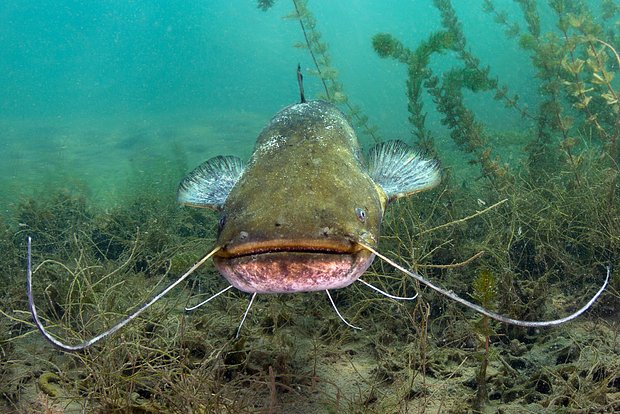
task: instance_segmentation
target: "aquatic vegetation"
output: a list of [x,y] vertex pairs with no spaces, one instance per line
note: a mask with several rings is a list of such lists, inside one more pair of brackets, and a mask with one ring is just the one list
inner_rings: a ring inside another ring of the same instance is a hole
[[[610,204],[614,197],[617,185],[618,168],[617,140],[619,132],[620,116],[617,94],[613,84],[614,73],[620,65],[620,59],[613,44],[617,39],[617,35],[607,23],[617,12],[617,8],[606,2],[600,19],[596,19],[594,12],[584,2],[570,1],[550,1],[549,5],[556,15],[555,30],[541,34],[539,10],[533,2],[521,3],[528,26],[527,31],[523,33],[516,23],[510,23],[505,14],[498,11],[492,1],[486,0],[485,11],[494,14],[498,23],[508,28],[512,36],[517,37],[519,46],[528,51],[533,65],[537,70],[537,77],[542,81],[538,89],[545,97],[534,116],[538,124],[536,138],[528,148],[530,160],[529,168],[533,170],[558,169],[558,163],[567,165],[572,170],[574,179],[579,186],[581,158],[579,152],[586,137],[597,138],[604,151],[609,165],[606,179],[608,183],[607,200]],[[558,157],[563,152],[565,157]]]
[[[518,38],[519,44],[528,51],[541,79],[540,89],[545,96],[536,113],[518,103],[518,96],[509,98],[507,85],[499,87],[498,81],[490,77],[490,68],[481,69],[479,60],[467,51],[459,22],[449,1],[434,1],[441,13],[444,30],[433,33],[414,50],[409,49],[391,35],[384,33],[374,35],[373,46],[379,57],[396,59],[408,66],[407,93],[414,137],[424,148],[433,148],[432,135],[424,126],[425,114],[420,99],[422,87],[429,94],[456,144],[464,151],[474,154],[486,183],[470,193],[480,195],[477,200],[491,200],[508,197],[509,203],[499,209],[504,221],[494,223],[493,212],[482,217],[489,240],[473,244],[486,253],[482,260],[489,269],[501,269],[502,276],[495,282],[502,293],[497,304],[502,310],[511,309],[522,317],[544,314],[545,292],[540,290],[540,282],[531,283],[526,280],[560,279],[553,274],[571,275],[571,284],[583,286],[577,269],[593,269],[604,263],[616,263],[618,256],[618,201],[616,197],[618,161],[616,145],[618,130],[618,108],[613,79],[619,65],[612,39],[618,35],[596,23],[584,2],[556,1],[550,3],[557,16],[558,28],[563,37],[543,30],[537,4],[529,1],[519,2],[527,27],[526,34],[490,1],[485,1],[485,10],[493,14],[497,22],[505,27],[507,36]],[[526,149],[529,158],[524,170],[501,163],[490,144],[489,134],[466,105],[461,92],[466,89],[471,92],[496,90],[495,97],[527,118],[537,120],[537,129]],[[412,221],[411,215],[398,211],[403,217],[392,230],[400,244],[407,239],[402,247],[393,247],[400,257],[410,262],[435,263],[455,263],[472,254],[467,237],[477,237],[470,233],[441,232],[426,246],[412,235],[423,223]],[[429,52],[455,54],[464,65],[435,75],[423,58]],[[475,383],[479,393],[471,406],[480,410],[484,399],[480,392],[488,362],[485,351]],[[449,207],[445,215],[455,217],[450,211],[458,201],[453,198],[456,192],[448,185],[438,203]],[[524,333],[508,327],[511,337],[525,338]],[[617,13],[617,8],[608,6],[608,13]],[[609,36],[607,41],[599,36],[606,31]],[[540,206],[550,206],[549,212],[544,213]],[[609,299],[618,307],[618,296]],[[601,203],[601,194],[606,195],[607,203]],[[468,203],[475,203],[477,198],[470,198]],[[420,74],[427,80],[419,82]],[[455,257],[457,250],[465,253]],[[443,38],[451,42],[438,42]]]
[[[48,376],[60,398],[48,397],[55,407],[74,404],[94,410],[124,410],[128,412],[186,411],[188,406],[197,411],[253,412],[258,407],[285,407],[304,401],[308,392],[316,404],[339,411],[379,412],[390,407],[429,407],[439,386],[457,385],[478,374],[480,365],[467,358],[479,348],[478,317],[470,323],[463,310],[426,291],[413,306],[386,303],[364,289],[356,288],[334,294],[335,301],[351,321],[365,328],[362,336],[344,328],[327,304],[313,296],[261,297],[239,341],[232,339],[246,303],[234,294],[211,302],[207,313],[184,316],[181,311],[189,292],[179,292],[102,345],[81,354],[62,357],[73,361],[68,365],[54,357],[46,370],[56,375]],[[468,290],[467,283],[458,275],[469,268],[443,269],[423,266],[463,261],[484,248],[483,260],[490,269],[506,268],[508,260],[524,266],[520,277],[514,280],[499,274],[496,283],[503,294],[497,298],[497,304],[525,317],[549,317],[545,299],[561,293],[545,289],[538,274],[525,277],[528,257],[510,259],[509,234],[504,230],[507,216],[524,227],[546,220],[543,213],[530,217],[541,199],[531,199],[532,206],[504,204],[463,222],[433,230],[446,222],[443,204],[450,199],[452,215],[466,210],[472,201],[460,193],[450,195],[442,191],[439,197],[429,195],[414,203],[403,202],[388,216],[385,244],[395,253],[438,277],[444,274],[455,288]],[[148,296],[150,291],[173,275],[153,273],[134,263],[152,247],[140,242],[141,233],[126,233],[120,225],[112,233],[129,246],[117,259],[94,259],[101,248],[84,236],[77,239],[73,248],[86,258],[73,264],[64,257],[71,249],[61,250],[56,259],[67,264],[71,272],[48,263],[37,272],[37,278],[56,276],[57,290],[71,293],[72,301],[57,300],[70,305],[57,320],[52,301],[42,298],[42,313],[68,329],[61,335],[86,337],[119,318],[128,305]],[[565,393],[571,392],[570,382],[578,378],[596,378],[596,389],[581,388],[580,401],[590,401],[593,396],[615,389],[620,367],[603,359],[591,374],[586,351],[577,360],[568,350],[560,363],[537,360],[540,347],[546,345],[527,332],[500,327],[488,337],[498,357],[489,358],[488,390],[491,403],[518,401],[526,394],[513,392],[539,377],[534,402],[560,395],[560,388],[544,386],[555,377],[567,383]],[[161,252],[170,259],[191,254],[199,240],[181,230],[189,218],[179,209],[178,216],[159,225],[164,234],[186,234]],[[378,262],[367,277],[381,288],[405,295],[411,291],[411,283]],[[213,269],[206,268],[192,283],[204,293],[218,290],[221,281]],[[373,386],[354,391],[345,385],[352,377],[341,377],[351,358],[355,362],[357,381]],[[161,212],[136,199],[143,208],[139,214],[152,232]],[[7,362],[5,376],[16,389],[16,396],[27,391]],[[548,249],[546,261],[562,253],[561,241],[549,240],[539,246]],[[603,323],[596,327],[610,341],[600,345],[612,354],[619,348]],[[27,314],[10,313],[24,322],[15,322],[12,331],[28,332]],[[92,212],[93,218],[81,232],[88,234],[99,228],[100,213]],[[7,353],[34,337],[30,336],[1,344]],[[70,287],[57,282],[71,273],[80,276],[80,284]],[[23,296],[13,293],[8,310],[24,308]],[[113,215],[122,218],[138,214],[133,207],[119,208]],[[50,348],[35,340],[38,354],[53,354]],[[591,286],[595,279],[574,279],[582,287]],[[14,275],[19,280],[23,263],[18,263]],[[584,224],[575,224],[565,228],[572,232]],[[509,371],[498,375],[505,361]],[[554,232],[539,237],[558,237]],[[15,255],[24,247],[17,243]],[[120,265],[121,271],[107,277]],[[118,289],[131,283],[132,289]],[[330,374],[335,360],[338,368]],[[590,200],[596,201],[594,188]],[[572,256],[566,251],[563,261]]]
[[274,5],[275,1],[276,0],[257,0],[257,7],[262,10],[265,11],[269,9]]
[[[491,327],[490,318],[483,314],[478,325],[478,333],[483,339],[479,342],[483,342],[483,351],[480,357],[480,368],[477,377],[477,391],[473,406],[475,410],[480,410],[488,401],[487,376],[487,370],[489,362],[490,344],[490,338],[494,333]],[[472,281],[473,295],[477,302],[489,309],[494,310],[494,304],[497,293],[495,285],[495,278],[489,269],[483,269],[478,272],[477,277]]]
[[[428,151],[434,152],[434,138],[424,123],[427,115],[422,102],[422,95],[425,89],[432,97],[438,112],[443,115],[442,122],[451,131],[450,136],[462,150],[475,155],[484,175],[495,185],[503,186],[508,178],[504,167],[492,155],[493,151],[485,134],[483,125],[477,120],[475,114],[464,104],[463,93],[464,89],[474,92],[497,90],[496,99],[504,99],[509,106],[517,107],[518,97],[508,98],[506,87],[500,89],[496,80],[491,78],[489,74],[490,68],[481,68],[479,60],[466,49],[466,40],[455,12],[449,0],[435,0],[434,4],[441,13],[444,30],[432,33],[412,51],[388,34],[382,33],[375,35],[372,41],[374,49],[380,57],[396,59],[408,66],[407,89],[409,120],[413,127],[414,137],[417,144]],[[452,50],[465,66],[448,69],[440,75],[434,74],[429,65],[431,55],[444,53]]]
[[432,72],[428,67],[431,55],[435,53],[441,53],[445,50],[453,47],[455,40],[453,34],[448,31],[440,31],[430,34],[426,41],[421,42],[414,51],[409,50],[399,41],[389,34],[385,33],[380,33],[373,36],[372,41],[373,48],[380,57],[385,58],[389,57],[399,61],[408,67],[407,89],[409,120],[414,128],[414,135],[421,147],[432,153],[433,148],[433,139],[425,125],[426,114],[423,107],[422,99],[423,85],[432,76]]
[[307,0],[292,0],[294,11],[285,18],[298,20],[303,34],[304,42],[295,44],[295,47],[308,50],[313,62],[315,69],[309,72],[321,80],[326,95],[317,97],[342,106],[346,109],[346,113],[351,120],[354,126],[358,128],[360,132],[370,136],[374,142],[378,142],[382,141],[377,127],[370,124],[368,116],[362,113],[361,107],[350,102],[342,84],[338,79],[338,72],[332,63],[332,59],[329,52],[328,44],[322,40],[322,36],[317,27],[317,23],[316,19],[307,5]]

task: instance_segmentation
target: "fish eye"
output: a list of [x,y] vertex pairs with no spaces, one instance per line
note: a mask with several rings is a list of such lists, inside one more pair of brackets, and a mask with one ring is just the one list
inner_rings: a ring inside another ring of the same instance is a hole
[[223,228],[226,222],[226,215],[224,214],[222,214],[219,220],[218,227],[218,231],[221,231]]
[[355,209],[357,216],[360,221],[361,222],[365,222],[366,218],[366,211],[363,209],[358,207],[358,208]]

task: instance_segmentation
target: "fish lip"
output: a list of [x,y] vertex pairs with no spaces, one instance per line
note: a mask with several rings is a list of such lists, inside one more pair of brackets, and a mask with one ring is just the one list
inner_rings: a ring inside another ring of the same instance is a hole
[[343,255],[353,255],[357,253],[361,250],[359,244],[348,240],[344,241],[324,240],[297,240],[276,239],[256,242],[248,242],[240,244],[230,245],[226,245],[216,253],[217,257],[230,259],[231,258],[281,252],[300,253],[330,254]]
[[242,291],[250,293],[293,293],[317,291],[342,288],[347,286],[356,281],[372,262],[374,255],[368,249],[361,249],[356,252],[324,252],[303,250],[299,251],[284,250],[250,254],[232,257],[214,257],[214,264],[222,276],[236,288]]

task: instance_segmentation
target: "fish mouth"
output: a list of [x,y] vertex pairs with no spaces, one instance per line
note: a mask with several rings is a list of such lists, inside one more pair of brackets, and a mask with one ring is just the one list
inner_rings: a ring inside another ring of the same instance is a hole
[[359,244],[348,241],[343,242],[329,241],[314,242],[310,241],[270,240],[272,241],[254,242],[236,246],[231,249],[223,249],[214,256],[214,263],[220,273],[237,289],[250,293],[282,293],[307,292],[346,287],[355,281],[370,265],[374,257],[372,253]]
[[280,239],[274,239],[274,240],[256,241],[233,245],[227,245],[217,253],[217,257],[224,258],[231,258],[269,253],[284,252],[311,253],[342,254],[354,254],[364,249],[360,244],[347,240],[338,241],[336,240],[302,240]]

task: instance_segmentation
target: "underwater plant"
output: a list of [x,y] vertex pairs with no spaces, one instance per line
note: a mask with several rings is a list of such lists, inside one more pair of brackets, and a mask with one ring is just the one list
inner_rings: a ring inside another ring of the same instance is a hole
[[434,151],[433,139],[425,125],[426,114],[423,108],[422,97],[422,85],[432,76],[432,72],[428,67],[429,61],[432,54],[441,52],[452,47],[455,40],[452,33],[447,31],[441,31],[430,34],[426,41],[420,43],[414,52],[410,50],[392,36],[386,33],[380,33],[373,36],[372,41],[373,48],[380,57],[385,58],[390,57],[408,66],[407,93],[408,101],[409,120],[414,128],[414,135],[421,147],[430,152]]
[[[576,184],[580,186],[579,169],[582,161],[580,155],[572,153],[583,147],[581,136],[589,135],[599,138],[609,164],[606,180],[608,184],[607,201],[611,203],[615,195],[619,165],[616,141],[620,132],[620,115],[618,103],[618,94],[613,85],[614,72],[620,66],[620,60],[613,43],[617,41],[617,34],[610,29],[605,30],[604,25],[613,15],[618,13],[618,8],[608,1],[604,2],[601,19],[596,19],[592,9],[584,2],[568,0],[549,1],[549,5],[555,14],[555,32],[541,33],[539,10],[535,2],[520,3],[529,28],[524,34],[516,23],[509,23],[505,13],[498,12],[492,0],[485,0],[485,11],[496,15],[496,22],[507,27],[510,36],[518,39],[518,45],[530,54],[532,64],[538,71],[537,76],[541,81],[539,89],[546,99],[541,102],[537,116],[537,136],[529,147],[531,169],[556,168],[560,162],[567,163],[573,172]],[[558,147],[566,156],[561,160],[555,151]],[[554,137],[559,134],[559,145]],[[608,41],[600,37],[605,35],[609,37]]]
[[[541,297],[535,281],[550,278],[557,280],[557,273],[574,275],[574,268],[597,268],[603,263],[616,263],[619,256],[617,183],[618,157],[615,143],[618,132],[618,108],[613,79],[619,65],[616,54],[617,32],[612,24],[605,26],[599,22],[611,22],[611,16],[618,15],[618,6],[607,1],[602,9],[603,17],[596,18],[584,1],[548,1],[554,12],[560,36],[553,30],[545,31],[540,3],[530,1],[518,1],[526,26],[526,33],[504,12],[498,11],[493,1],[486,0],[483,7],[505,30],[507,37],[516,39],[523,49],[530,52],[532,64],[538,71],[539,89],[544,97],[536,111],[520,105],[518,96],[509,97],[507,86],[501,86],[468,50],[456,15],[450,1],[434,1],[442,17],[443,28],[432,34],[415,49],[409,49],[398,39],[387,33],[376,34],[372,40],[373,48],[379,57],[396,59],[409,67],[406,91],[414,137],[422,147],[432,148],[432,134],[425,131],[421,89],[432,96],[437,111],[460,149],[474,154],[486,184],[470,191],[479,191],[478,201],[508,197],[510,202],[500,209],[509,226],[487,221],[488,228],[497,228],[499,232],[492,242],[483,248],[494,263],[492,269],[509,269],[507,276],[496,281],[503,294],[499,299],[499,308],[516,310],[524,295],[530,304],[520,311],[529,314],[540,312]],[[492,155],[497,145],[502,146],[502,137],[491,137],[463,100],[463,89],[471,92],[496,90],[495,98],[527,119],[536,121],[536,128],[526,147],[528,162],[523,166],[508,166]],[[435,48],[439,60],[442,54],[456,56],[463,64],[434,75],[432,68],[419,69],[422,53],[442,36],[452,42]],[[434,258],[449,262],[455,259],[453,251],[439,247],[427,256],[402,254],[412,262]],[[437,238],[435,246],[449,240],[449,246],[468,246],[472,233],[464,232]],[[456,201],[448,184],[443,205],[453,208]],[[543,209],[527,218],[523,212],[536,210],[535,204]],[[483,359],[478,375],[486,369],[489,360]],[[600,194],[605,194],[607,203],[600,203]],[[412,232],[411,226],[406,226],[401,233]],[[512,336],[523,335],[510,329]],[[475,401],[482,402],[480,393]],[[519,275],[526,278],[518,283]]]
[[317,76],[322,83],[325,95],[320,98],[345,107],[345,112],[354,125],[363,133],[371,137],[374,142],[382,142],[376,126],[370,125],[368,116],[362,113],[361,107],[350,102],[342,84],[338,79],[337,69],[333,66],[328,44],[322,40],[322,36],[317,27],[316,19],[307,5],[307,0],[292,0],[294,11],[284,18],[298,20],[305,41],[296,43],[295,47],[307,50],[312,60],[314,67],[310,74]]
[[[489,178],[491,184],[503,187],[511,182],[505,166],[492,157],[492,148],[489,144],[482,125],[464,103],[462,90],[466,89],[475,93],[490,90],[497,90],[495,98],[506,100],[506,105],[517,108],[518,97],[508,98],[506,86],[500,89],[497,82],[489,76],[489,68],[481,68],[479,60],[466,49],[466,41],[455,12],[449,0],[435,0],[434,4],[441,13],[444,29],[430,34],[426,40],[421,42],[414,51],[407,48],[399,41],[386,33],[376,34],[372,40],[373,49],[380,57],[396,59],[407,66],[407,91],[409,118],[417,145],[428,151],[434,152],[434,138],[425,125],[426,113],[423,107],[422,94],[425,89],[432,97],[438,112],[443,115],[442,123],[449,128],[452,139],[465,152],[473,153],[481,167],[483,175]],[[435,75],[429,65],[431,55],[444,53],[452,50],[465,66],[445,71],[441,76]]]
[[[494,334],[488,317],[483,315],[477,327],[478,333],[483,337],[483,351],[480,357],[481,361],[479,371],[477,375],[477,388],[476,395],[473,406],[474,409],[480,411],[484,404],[488,402],[487,374],[487,370],[489,362],[490,346],[490,337]],[[486,308],[493,309],[496,295],[497,294],[494,277],[490,270],[486,269],[481,269],[472,284],[473,295],[477,302]]]
[[262,10],[265,11],[271,8],[275,4],[275,0],[257,0],[257,7]]

